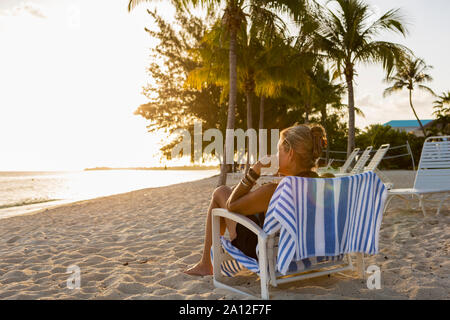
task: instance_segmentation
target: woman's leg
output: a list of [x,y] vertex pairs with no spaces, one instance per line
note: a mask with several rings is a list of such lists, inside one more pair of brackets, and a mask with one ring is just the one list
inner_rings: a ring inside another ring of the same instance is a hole
[[[213,269],[210,258],[210,251],[212,244],[212,215],[211,211],[215,208],[226,208],[226,202],[230,195],[232,191],[231,187],[225,186],[221,186],[214,190],[207,214],[206,223],[204,245],[202,256],[201,260],[193,267],[183,272],[187,274],[194,275],[210,275],[213,273]],[[220,231],[222,235],[225,231],[227,227],[230,234],[232,240],[236,235],[236,223],[227,219],[221,219]]]

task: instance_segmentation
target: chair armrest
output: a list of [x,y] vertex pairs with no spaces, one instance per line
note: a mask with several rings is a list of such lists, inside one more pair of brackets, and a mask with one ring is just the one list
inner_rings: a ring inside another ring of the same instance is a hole
[[263,238],[261,239],[265,239],[269,236],[260,228],[261,227],[248,218],[243,215],[235,213],[233,213],[225,209],[221,208],[216,208],[212,209],[212,214],[213,218],[216,217],[222,217],[227,218],[236,222],[242,225],[247,228],[254,233],[259,237]]

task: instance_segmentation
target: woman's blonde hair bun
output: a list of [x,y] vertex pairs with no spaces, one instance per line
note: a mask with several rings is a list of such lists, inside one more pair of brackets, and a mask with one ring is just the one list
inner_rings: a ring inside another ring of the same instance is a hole
[[292,126],[281,131],[280,137],[284,139],[283,142],[286,141],[285,147],[287,151],[291,148],[295,151],[299,158],[298,159],[302,164],[303,167],[313,168],[317,165],[317,161],[322,153],[323,149],[327,147],[327,142],[325,130],[320,124],[297,124],[297,123]]
[[311,132],[313,143],[313,156],[316,157],[320,157],[322,150],[326,148],[327,146],[327,141],[325,132],[324,128],[320,125],[313,125],[311,128]]

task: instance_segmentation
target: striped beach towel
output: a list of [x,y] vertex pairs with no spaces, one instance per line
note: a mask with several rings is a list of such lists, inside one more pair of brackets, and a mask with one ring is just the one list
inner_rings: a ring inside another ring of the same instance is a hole
[[[378,253],[378,243],[384,203],[387,195],[387,190],[382,182],[374,172],[370,171],[360,174],[336,178],[307,178],[290,176],[282,179],[272,197],[266,215],[263,230],[269,235],[280,231],[277,259],[277,269],[283,275],[292,270],[294,263],[315,257],[332,260],[336,257],[341,257],[345,254],[355,252],[374,254]],[[225,239],[221,238],[222,244],[226,251],[241,264],[255,272],[259,272],[259,265],[256,260],[246,256]]]

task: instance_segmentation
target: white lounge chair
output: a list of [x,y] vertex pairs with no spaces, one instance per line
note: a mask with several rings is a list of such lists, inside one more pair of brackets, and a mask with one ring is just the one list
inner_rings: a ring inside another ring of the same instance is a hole
[[385,184],[388,189],[390,189],[393,187],[393,183],[378,169],[378,166],[382,160],[389,149],[390,145],[391,144],[384,144],[380,146],[380,147],[372,158],[368,165],[364,168],[364,171],[374,171],[382,180]]
[[355,148],[349,156],[345,162],[344,165],[339,168],[339,173],[347,173],[350,166],[353,161],[359,152],[360,148]]
[[[355,148],[347,159],[341,167],[339,167],[338,172],[340,174],[344,174],[348,173],[349,168],[353,161],[357,155],[360,149],[359,148]],[[330,170],[331,165],[334,161],[336,159],[330,159],[328,162],[327,166],[323,167],[319,167],[317,170],[318,173],[321,174],[329,172],[335,172],[335,170]]]
[[360,157],[359,157],[357,162],[350,172],[342,173],[336,173],[335,176],[338,177],[351,175],[358,174],[364,172],[364,169],[365,165],[370,157],[370,154],[373,147],[369,145],[365,150]]
[[[439,204],[436,215],[438,215],[442,205],[448,197],[450,193],[450,136],[439,136],[435,137],[430,137],[425,140],[413,188],[395,189],[389,190],[388,197],[385,210],[387,210],[389,203],[396,195],[406,201],[408,208],[410,208],[410,200],[413,200],[414,196],[417,197],[424,216],[426,216],[425,201],[434,201],[424,198],[427,196],[439,193],[443,193],[442,198],[438,200]],[[410,196],[409,198],[404,196]]]
[[390,145],[391,144],[384,144],[380,146],[380,147],[372,158],[368,165],[364,168],[364,171],[375,171],[389,149]]
[[370,154],[373,148],[374,147],[370,146],[369,147],[368,146],[360,157],[359,157],[357,162],[350,172],[350,174],[355,174],[362,173],[364,170],[365,165],[370,157]]
[[[214,286],[223,288],[255,298],[253,294],[240,290],[225,283],[223,274],[237,272],[242,266],[260,275],[261,297],[269,300],[269,284],[276,286],[280,284],[354,269],[349,253],[357,253],[358,276],[364,277],[364,254],[375,254],[378,250],[379,233],[386,194],[386,187],[374,172],[367,172],[361,174],[336,178],[317,179],[290,176],[283,179],[278,186],[270,202],[262,229],[247,217],[218,208],[212,210],[212,233],[213,243],[212,250]],[[220,217],[231,219],[244,226],[258,236],[258,260],[248,257],[232,245],[230,241],[220,236]],[[225,255],[222,246],[234,260],[224,261]]]

